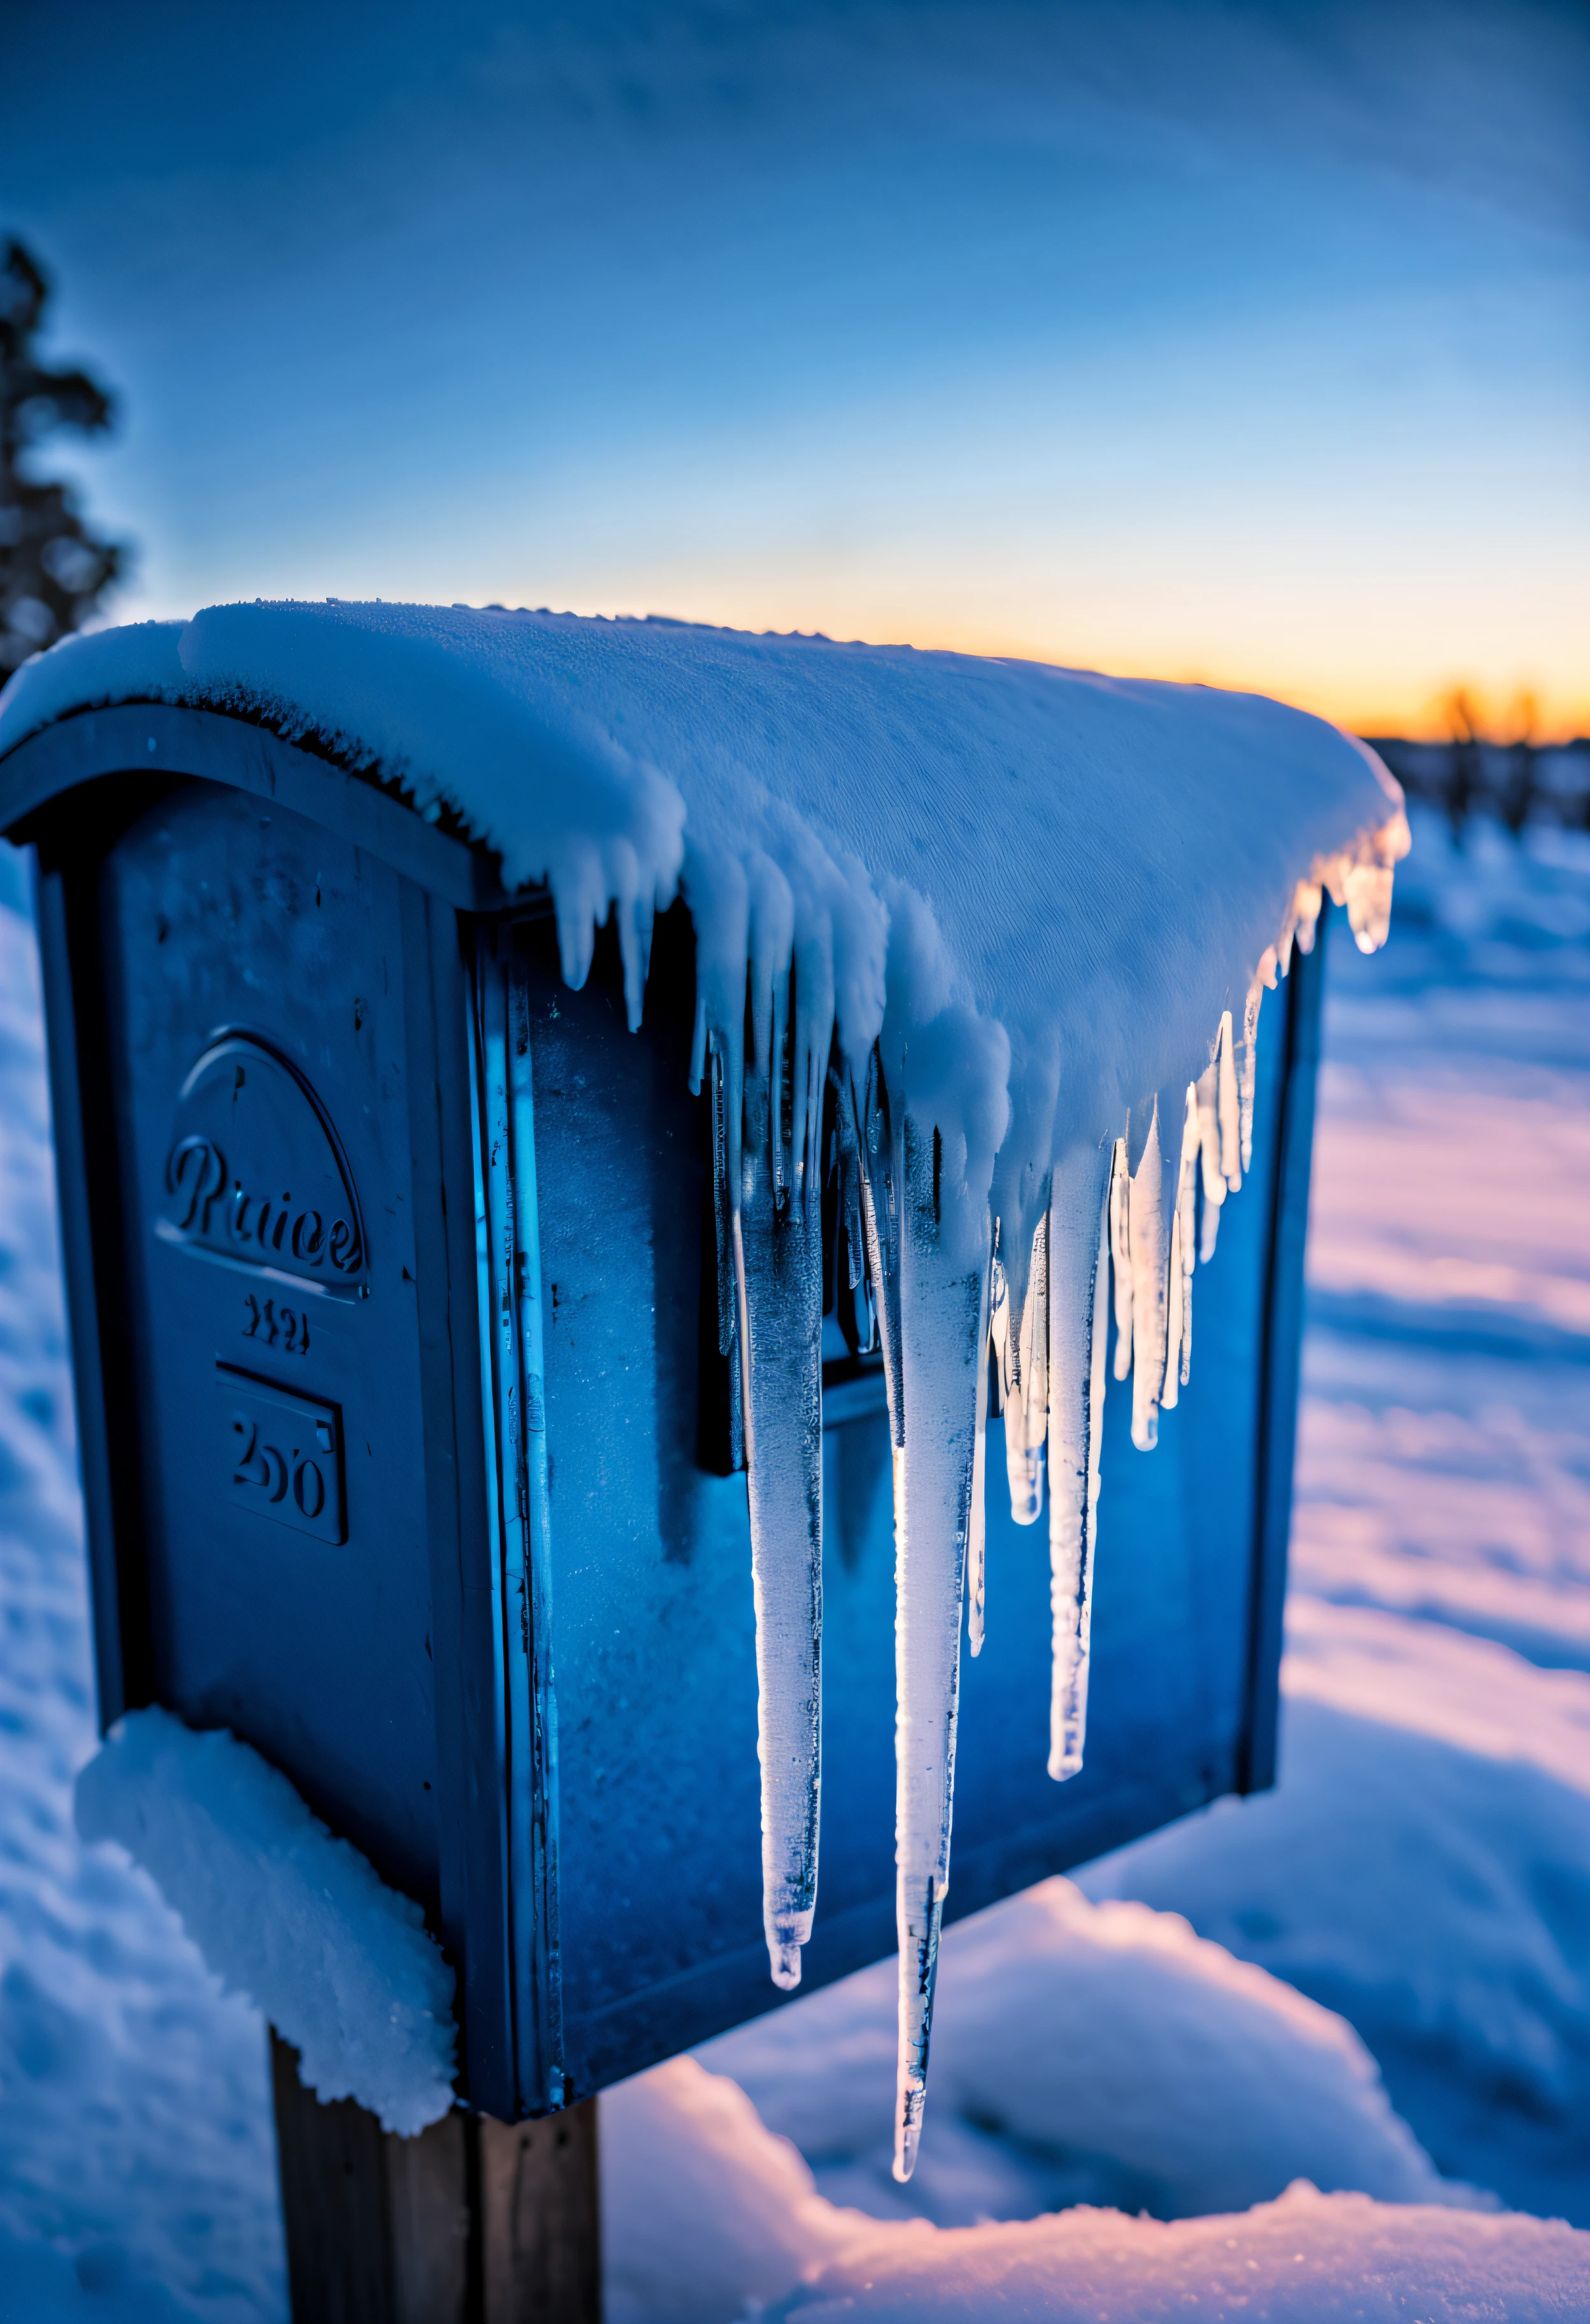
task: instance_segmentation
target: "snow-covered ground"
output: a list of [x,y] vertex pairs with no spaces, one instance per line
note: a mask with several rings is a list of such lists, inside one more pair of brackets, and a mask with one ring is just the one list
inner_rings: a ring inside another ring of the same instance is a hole
[[[729,2324],[750,2306],[801,2317],[1148,2318],[1163,2315],[1568,2317],[1590,2312],[1590,2239],[1518,2213],[1590,2222],[1590,844],[1542,834],[1521,850],[1482,827],[1458,855],[1429,819],[1400,878],[1392,945],[1372,962],[1335,946],[1319,1148],[1281,1788],[1202,1815],[957,1927],[946,1941],[929,2123],[917,2178],[903,2190],[888,2175],[894,2045],[892,1971],[875,1969],[627,2086],[602,2102],[610,2324]],[[69,1780],[95,1741],[31,931],[0,904],[0,2318],[280,2319],[286,2314],[262,2030],[250,2006],[221,1993],[144,1877],[113,1849],[83,1849],[71,1832]]]

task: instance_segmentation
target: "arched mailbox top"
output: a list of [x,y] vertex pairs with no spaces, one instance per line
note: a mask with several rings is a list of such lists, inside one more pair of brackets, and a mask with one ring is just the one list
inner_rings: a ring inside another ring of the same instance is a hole
[[113,816],[145,803],[175,778],[215,781],[310,817],[392,866],[455,908],[477,911],[538,908],[534,890],[510,896],[501,884],[498,857],[483,844],[466,841],[426,818],[393,788],[299,742],[287,741],[254,719],[220,710],[150,703],[82,708],[57,716],[0,755],[0,835],[18,841],[70,826],[52,824],[50,810],[90,785],[109,794],[105,802]]

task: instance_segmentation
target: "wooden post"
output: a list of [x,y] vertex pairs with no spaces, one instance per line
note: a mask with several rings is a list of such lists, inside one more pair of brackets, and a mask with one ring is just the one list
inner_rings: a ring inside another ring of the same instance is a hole
[[544,2119],[510,2126],[458,2109],[412,2140],[384,2132],[375,2116],[350,2099],[324,2105],[299,2080],[297,2052],[271,2030],[271,2065],[293,2324],[602,2324],[596,2099]]

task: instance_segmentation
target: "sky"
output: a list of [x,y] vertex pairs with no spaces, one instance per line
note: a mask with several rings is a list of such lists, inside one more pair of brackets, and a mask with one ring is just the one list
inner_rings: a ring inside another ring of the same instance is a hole
[[1528,690],[1544,734],[1590,731],[1590,12],[1537,0],[1154,5],[950,0],[278,0],[271,7],[53,1],[7,23],[0,105],[0,230],[21,233],[58,280],[52,351],[93,361],[121,390],[124,420],[113,445],[63,456],[98,520],[139,547],[114,618],[170,615],[239,596],[376,596],[646,613],[995,653],[1274,692],[1372,734],[1441,731],[1442,696],[1463,684],[1503,726]]

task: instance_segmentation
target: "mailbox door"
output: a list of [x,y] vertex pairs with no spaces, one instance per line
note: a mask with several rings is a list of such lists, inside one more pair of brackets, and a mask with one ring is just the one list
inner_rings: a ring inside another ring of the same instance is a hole
[[424,1433],[404,1011],[405,953],[397,875],[305,817],[217,786],[197,783],[159,804],[110,850],[101,874],[101,927],[124,1218],[129,1373],[106,1388],[134,1404],[142,1504],[142,1590],[150,1692],[198,1728],[226,1726],[255,1745],[397,1884],[435,1910],[438,1896],[432,1624],[424,1494],[414,1489]]

